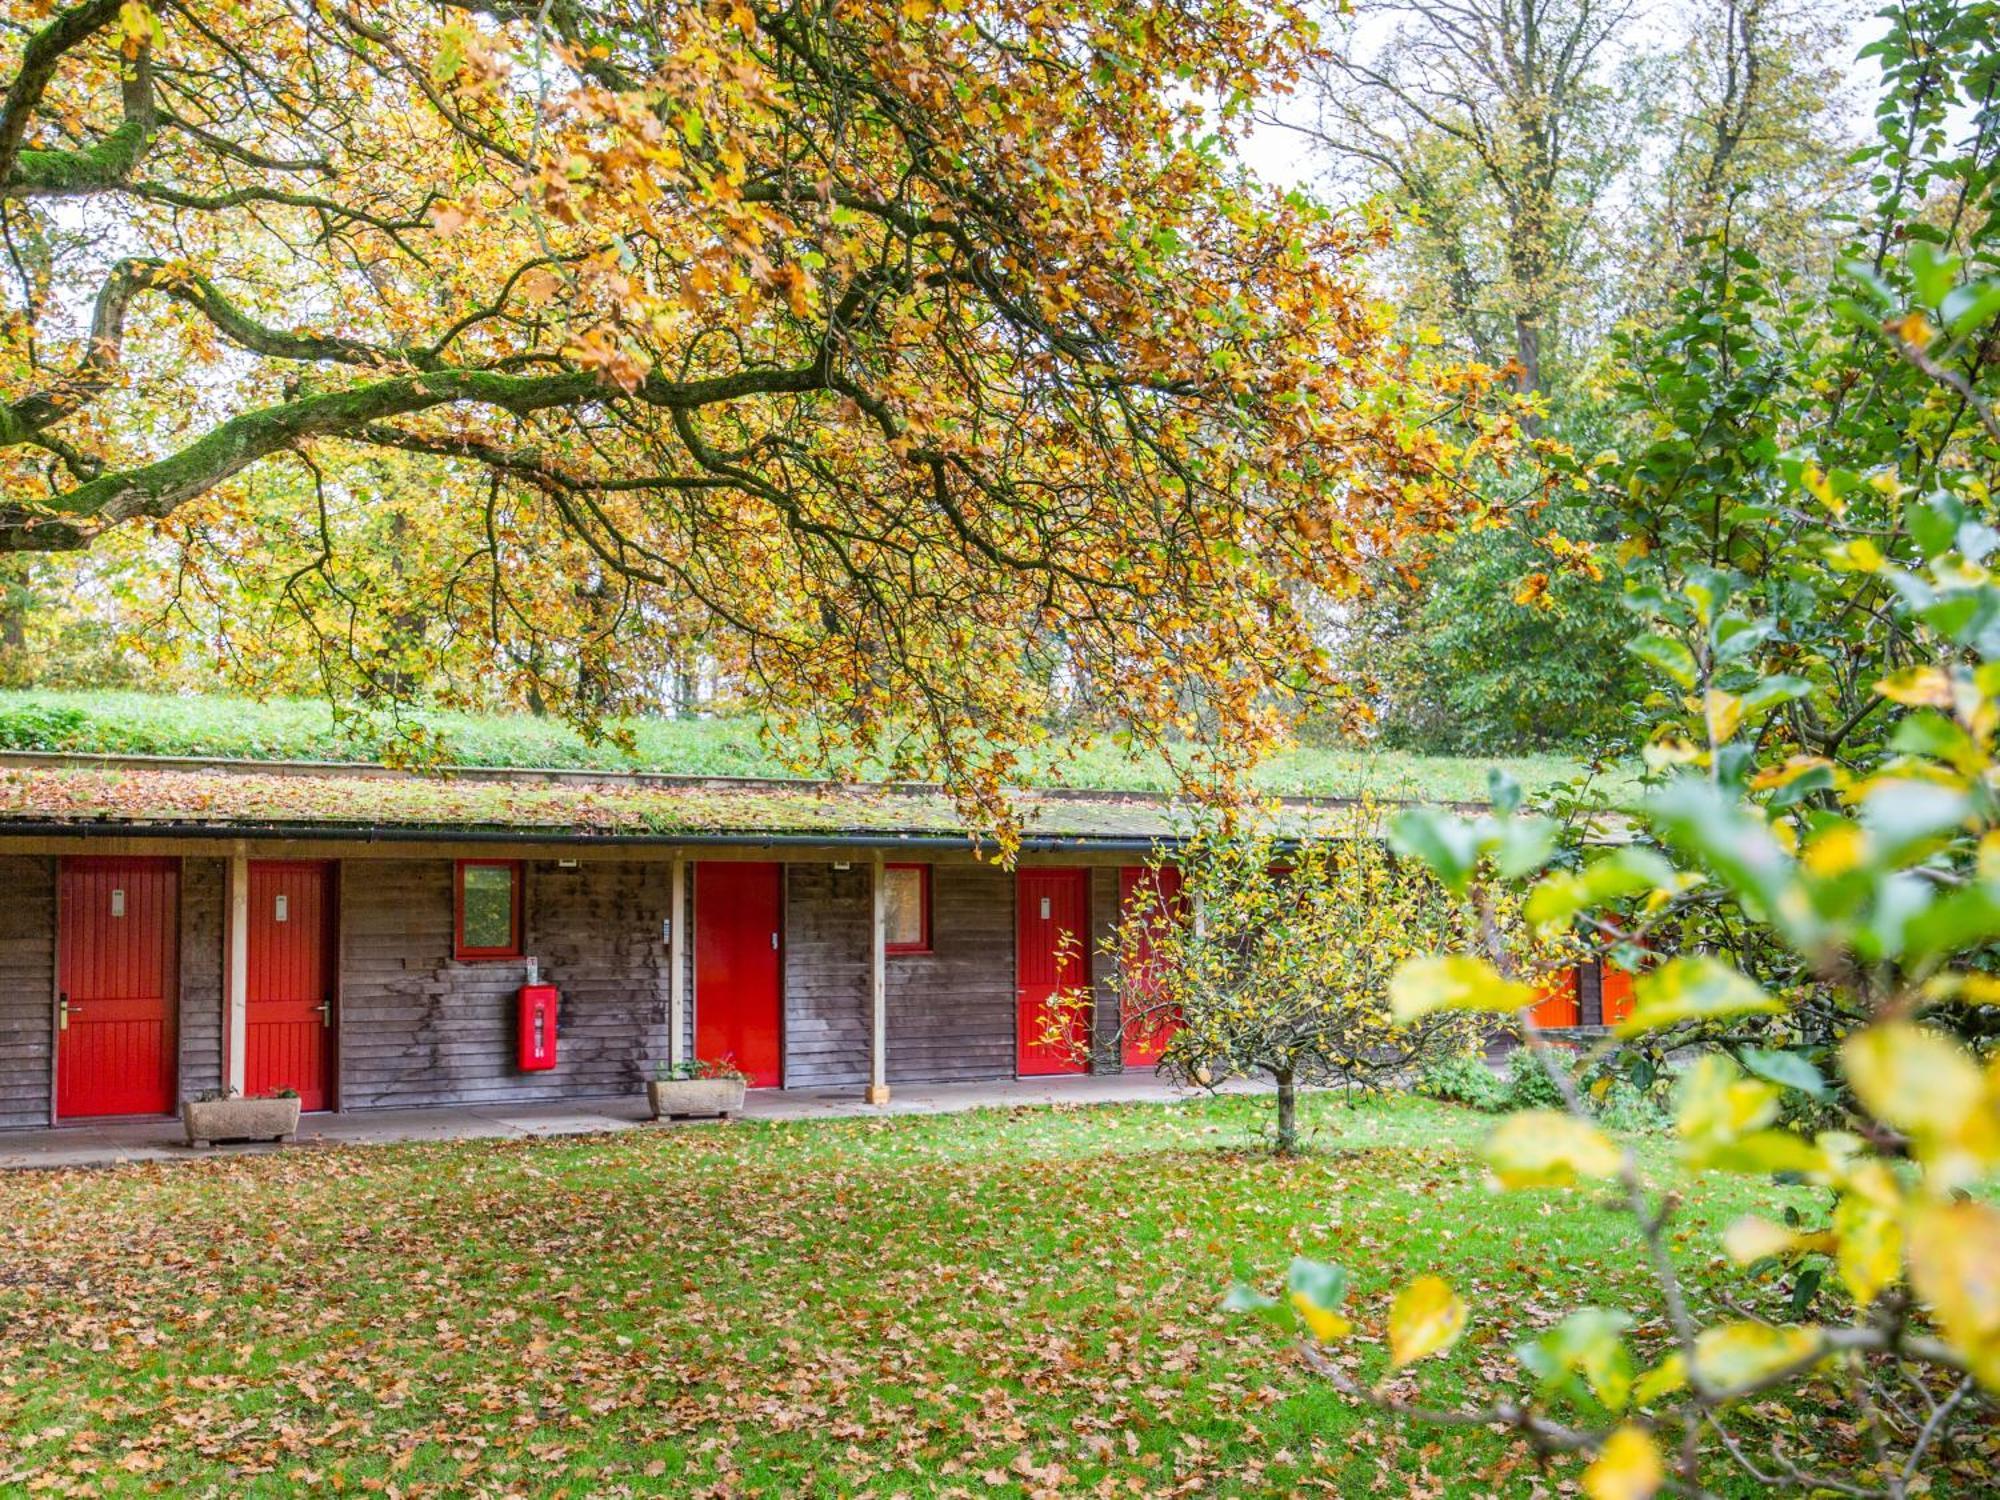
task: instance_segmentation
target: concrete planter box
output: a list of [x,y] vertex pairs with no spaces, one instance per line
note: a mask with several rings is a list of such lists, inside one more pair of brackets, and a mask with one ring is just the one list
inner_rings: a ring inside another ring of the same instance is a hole
[[287,1141],[294,1136],[300,1115],[299,1098],[237,1098],[184,1101],[180,1110],[188,1144],[198,1148],[218,1141],[251,1140]]
[[652,1117],[656,1119],[673,1119],[700,1116],[719,1116],[725,1120],[742,1111],[746,1084],[742,1079],[703,1078],[665,1081],[654,1080],[647,1084],[647,1095]]

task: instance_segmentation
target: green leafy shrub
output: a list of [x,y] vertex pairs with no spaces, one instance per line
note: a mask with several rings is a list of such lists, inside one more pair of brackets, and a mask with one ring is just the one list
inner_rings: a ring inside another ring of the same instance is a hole
[[1432,1059],[1419,1070],[1413,1086],[1414,1092],[1424,1097],[1463,1105],[1486,1112],[1496,1112],[1508,1106],[1508,1087],[1477,1052],[1466,1051]]
[[1572,1065],[1575,1058],[1565,1049],[1550,1047],[1548,1060],[1544,1060],[1534,1049],[1525,1046],[1516,1050],[1510,1057],[1505,1088],[1505,1108],[1514,1111],[1533,1109],[1559,1109],[1563,1107],[1563,1095],[1549,1068]]
[[1611,1080],[1604,1093],[1591,1101],[1600,1122],[1608,1129],[1631,1133],[1656,1133],[1671,1125],[1672,1114],[1658,1098],[1622,1077]]

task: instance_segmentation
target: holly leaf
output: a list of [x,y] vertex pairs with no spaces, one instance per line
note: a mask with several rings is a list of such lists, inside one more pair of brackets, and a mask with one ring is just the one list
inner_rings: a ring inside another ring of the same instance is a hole
[[1570,1186],[1581,1178],[1606,1179],[1616,1176],[1623,1164],[1623,1153],[1602,1130],[1569,1114],[1550,1110],[1526,1110],[1510,1116],[1490,1135],[1481,1153],[1503,1189]]
[[1971,1372],[1989,1392],[2000,1391],[2000,1208],[1971,1200],[1927,1205],[1912,1216],[1909,1233],[1909,1262],[1912,1285],[1932,1309],[1940,1329],[1951,1344],[1966,1356]]
[[1465,1304],[1440,1277],[1425,1275],[1409,1283],[1397,1295],[1391,1307],[1388,1328],[1392,1368],[1399,1369],[1431,1355],[1449,1349],[1462,1334],[1469,1316]]
[[1779,1326],[1741,1320],[1705,1329],[1697,1336],[1694,1369],[1703,1384],[1719,1392],[1737,1392],[1756,1385],[1811,1357],[1821,1346],[1820,1330],[1812,1326]]
[[1635,1009],[1616,1029],[1617,1036],[1629,1037],[1691,1020],[1712,1020],[1748,1014],[1781,1012],[1784,1006],[1750,978],[1723,961],[1705,954],[1674,959],[1639,977],[1634,984]]
[[1389,984],[1391,1014],[1400,1025],[1440,1010],[1511,1012],[1536,1001],[1533,986],[1503,977],[1489,962],[1469,955],[1434,955],[1405,962],[1396,972]]
[[1324,1343],[1344,1338],[1352,1331],[1352,1324],[1342,1311],[1349,1285],[1348,1273],[1340,1265],[1299,1257],[1292,1260],[1287,1279],[1287,1299],[1316,1341]]
[[1653,631],[1627,642],[1627,650],[1642,661],[1664,673],[1683,689],[1693,689],[1697,678],[1697,665],[1692,654],[1683,643]]
[[1654,1439],[1642,1428],[1628,1424],[1617,1428],[1603,1443],[1596,1458],[1587,1468],[1582,1478],[1582,1487],[1589,1500],[1646,1500],[1657,1492],[1666,1477],[1664,1463]]
[[1817,1069],[1803,1054],[1795,1051],[1769,1050],[1745,1046],[1738,1051],[1738,1058],[1749,1072],[1770,1082],[1801,1091],[1817,1099],[1827,1098],[1831,1091]]

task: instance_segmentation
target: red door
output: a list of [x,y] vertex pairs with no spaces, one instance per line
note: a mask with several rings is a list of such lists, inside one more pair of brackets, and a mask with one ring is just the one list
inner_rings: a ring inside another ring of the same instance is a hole
[[1633,976],[1627,971],[1607,963],[1601,963],[1600,976],[1601,1024],[1608,1026],[1615,1025],[1627,1018],[1633,1010]]
[[330,867],[321,861],[257,861],[249,865],[244,1087],[246,1096],[257,1097],[288,1088],[298,1092],[302,1110],[323,1110],[331,1104],[333,1021],[333,995],[329,937],[332,912]]
[[1090,1024],[1087,1006],[1056,1007],[1052,1002],[1061,991],[1077,989],[1087,983],[1089,930],[1088,873],[1079,869],[1024,869],[1017,876],[1017,1073],[1023,1076],[1081,1073],[1087,1070]]
[[168,1114],[176,1104],[174,1008],[176,1002],[178,861],[170,858],[75,857],[62,860],[59,881],[59,1025],[56,1108],[58,1118]]
[[1580,1016],[1579,975],[1575,968],[1567,968],[1553,975],[1537,989],[1537,1002],[1529,1013],[1538,1028],[1566,1028],[1578,1025]]
[[703,1061],[731,1061],[747,1075],[751,1087],[774,1087],[782,1085],[781,965],[781,866],[773,862],[698,862],[695,873],[696,1056]]
[[[1136,944],[1135,972],[1121,976],[1121,997],[1123,1013],[1122,1056],[1125,1067],[1151,1067],[1158,1063],[1177,1024],[1173,1016],[1152,1013],[1155,990],[1152,945],[1147,931],[1141,931]],[[1156,869],[1148,867],[1123,867],[1120,872],[1120,919],[1131,920],[1136,908],[1143,907],[1149,915],[1148,928],[1160,921],[1181,921],[1183,914],[1183,877],[1179,867],[1167,866]]]

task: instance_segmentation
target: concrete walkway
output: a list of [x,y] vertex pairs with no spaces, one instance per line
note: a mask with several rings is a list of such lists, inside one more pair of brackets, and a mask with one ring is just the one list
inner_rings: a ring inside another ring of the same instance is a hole
[[[530,1104],[370,1110],[304,1116],[293,1147],[265,1143],[198,1149],[186,1147],[178,1120],[166,1119],[66,1126],[0,1134],[0,1169],[41,1169],[155,1161],[192,1161],[224,1155],[261,1154],[306,1145],[347,1145],[579,1135],[639,1128],[683,1128],[650,1122],[643,1095]],[[743,1117],[752,1120],[795,1120],[944,1114],[982,1108],[1171,1101],[1195,1096],[1147,1072],[922,1086],[896,1085],[888,1107],[872,1107],[861,1101],[859,1088],[751,1091]]]

